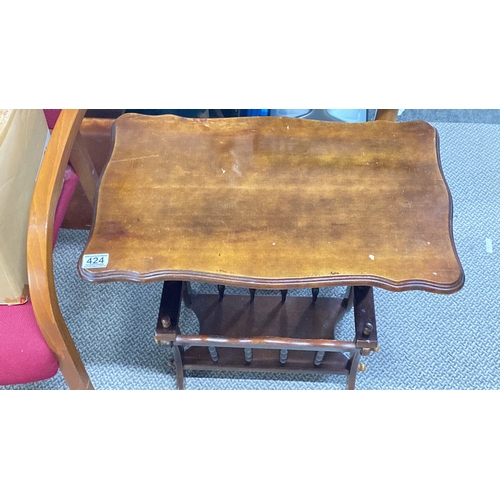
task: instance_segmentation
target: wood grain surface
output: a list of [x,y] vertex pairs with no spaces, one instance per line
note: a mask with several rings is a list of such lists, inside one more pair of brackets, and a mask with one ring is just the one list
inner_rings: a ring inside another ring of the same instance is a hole
[[144,282],[156,280],[194,280],[256,288],[298,288],[312,286],[345,285],[377,286],[395,291],[419,289],[440,293],[456,293],[464,284],[464,275],[453,242],[451,197],[440,166],[436,129],[423,121],[400,123],[385,121],[351,124],[273,117],[214,119],[187,119],[169,115],[153,116],[126,114],[115,121],[113,154],[101,178],[92,232],[84,254],[109,253],[109,262],[106,268],[84,269],[79,262],[80,275],[89,281],[126,280]]

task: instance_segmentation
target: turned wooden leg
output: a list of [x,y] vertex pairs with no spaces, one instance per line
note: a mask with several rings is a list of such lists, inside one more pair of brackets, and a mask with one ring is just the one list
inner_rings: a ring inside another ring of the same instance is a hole
[[315,366],[320,366],[322,361],[323,361],[325,355],[325,351],[318,351],[315,356],[314,363]]
[[280,350],[279,359],[281,364],[286,364],[288,356],[288,350],[286,349],[282,349]]
[[251,348],[244,348],[244,352],[245,358],[246,363],[251,363],[253,357],[252,350]]
[[217,363],[219,358],[217,349],[214,347],[209,347],[208,349],[212,360],[215,363]]

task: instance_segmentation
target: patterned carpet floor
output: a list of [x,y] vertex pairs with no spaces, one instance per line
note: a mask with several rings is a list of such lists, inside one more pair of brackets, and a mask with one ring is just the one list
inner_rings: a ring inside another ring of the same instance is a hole
[[[466,276],[466,286],[457,294],[444,296],[423,292],[392,293],[379,289],[374,290],[380,346],[380,352],[363,359],[368,369],[357,376],[357,389],[367,390],[410,389],[462,389],[500,389],[500,374],[498,356],[500,341],[495,332],[499,319],[500,254],[496,245],[500,240],[500,204],[497,199],[500,182],[500,125],[471,123],[436,123],[440,136],[442,166],[453,197],[455,242]],[[96,389],[175,389],[174,370],[167,364],[168,348],[154,343],[153,338],[161,292],[161,283],[143,285],[122,283],[89,284],[82,281],[76,273],[76,263],[88,236],[85,231],[61,230],[55,252],[56,285],[62,311]],[[186,390],[317,390],[345,388],[345,377],[332,375],[312,375],[187,372]],[[23,386],[11,386],[3,389],[67,389],[63,377],[59,373],[50,380]],[[354,323],[351,313],[343,319],[336,332],[338,338],[351,339]],[[322,288],[319,295],[338,294],[344,290]],[[183,310],[183,322],[192,322],[189,311]],[[493,253],[486,250],[486,238],[493,241]]]

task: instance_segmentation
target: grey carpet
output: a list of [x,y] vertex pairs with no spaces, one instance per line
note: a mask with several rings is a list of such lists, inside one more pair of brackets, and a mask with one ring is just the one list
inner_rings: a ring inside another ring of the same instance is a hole
[[[422,292],[391,293],[376,288],[375,297],[381,351],[363,360],[368,364],[366,372],[358,374],[357,389],[500,389],[500,375],[498,357],[500,342],[496,329],[499,324],[499,277],[500,205],[498,201],[498,187],[500,183],[500,124],[434,123],[440,134],[442,166],[453,196],[455,241],[466,275],[466,286],[456,295],[444,296]],[[161,291],[161,283],[143,285],[120,283],[92,285],[81,281],[76,272],[76,262],[83,248],[87,234],[83,231],[62,230],[55,251],[56,284],[62,311],[96,389],[175,389],[174,371],[167,364],[167,348],[154,344],[153,337]],[[187,372],[186,389],[294,389],[301,390],[344,389],[346,377],[267,374]],[[65,382],[60,373],[51,380],[22,386],[11,386],[5,389],[66,389]],[[353,320],[350,314],[339,325],[337,337],[352,339]],[[493,240],[493,253],[486,253],[485,238]],[[338,288],[323,289],[320,294],[337,294]],[[189,313],[185,312],[183,321],[190,322]]]
[[496,124],[500,123],[500,109],[468,109],[464,110],[456,109],[435,109],[431,110],[417,109],[405,109],[398,119],[398,121],[423,120],[428,122],[483,123],[489,123]]
[[[500,123],[500,109],[405,109],[398,117],[398,121],[402,122],[414,120],[423,120],[430,123],[437,122],[464,123]],[[367,114],[369,122],[374,119],[376,111],[375,109],[369,109]]]
[[[500,109],[405,109],[398,117],[397,121],[423,120],[430,123],[435,122],[466,123],[487,123],[496,124],[500,123]],[[369,121],[373,120],[377,110],[368,110],[367,116]]]

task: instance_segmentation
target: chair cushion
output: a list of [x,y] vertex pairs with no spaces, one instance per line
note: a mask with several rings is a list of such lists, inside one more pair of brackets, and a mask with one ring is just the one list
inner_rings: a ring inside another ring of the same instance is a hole
[[38,327],[30,300],[24,304],[11,306],[4,305],[0,306],[0,323],[2,327],[2,333],[0,337],[0,384],[4,385],[28,383],[53,377],[58,371],[58,362],[54,355],[47,345]]
[[[56,357],[48,347],[39,328],[35,318],[31,300],[24,304],[10,306],[0,305],[0,385],[22,384],[47,379],[55,375],[58,370],[58,363]],[[54,244],[67,207],[78,182],[78,177],[69,166],[65,173],[65,180],[56,211],[54,226]]]

